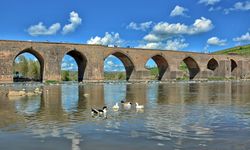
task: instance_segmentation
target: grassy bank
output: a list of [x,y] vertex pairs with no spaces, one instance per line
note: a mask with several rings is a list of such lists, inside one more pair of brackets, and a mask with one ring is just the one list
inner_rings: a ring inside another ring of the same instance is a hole
[[221,54],[234,55],[249,56],[250,56],[250,45],[245,45],[243,46],[239,46],[223,50],[215,52],[213,53],[216,54]]

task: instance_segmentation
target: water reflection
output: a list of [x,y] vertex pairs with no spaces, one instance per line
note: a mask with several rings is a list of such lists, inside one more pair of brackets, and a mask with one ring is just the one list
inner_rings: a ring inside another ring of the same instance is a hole
[[[126,144],[131,138],[141,140],[146,140],[150,145],[156,141],[159,149],[169,148],[174,148],[178,149],[187,148],[191,148],[194,143],[198,145],[196,149],[200,146],[208,146],[216,148],[216,140],[229,144],[238,144],[239,141],[229,143],[230,140],[235,139],[234,135],[241,134],[243,138],[244,149],[248,142],[244,138],[249,139],[250,131],[250,92],[250,83],[242,82],[221,82],[219,83],[175,83],[163,84],[159,83],[149,84],[108,84],[66,85],[42,86],[43,92],[41,95],[27,97],[7,97],[1,93],[0,104],[0,132],[7,136],[11,132],[31,135],[30,139],[39,138],[54,138],[70,140],[70,144],[71,148],[76,150],[83,149],[82,141],[93,139],[105,138],[105,141],[112,145],[113,136],[125,139],[120,145]],[[109,108],[108,119],[96,119],[91,117],[91,107],[100,108],[106,104],[111,109],[115,102],[119,102],[122,100],[130,101],[133,103],[137,102],[146,106],[144,112],[137,113],[134,107],[129,111],[124,111],[114,112]],[[51,144],[52,147],[59,146]],[[95,144],[94,142],[89,148]]]

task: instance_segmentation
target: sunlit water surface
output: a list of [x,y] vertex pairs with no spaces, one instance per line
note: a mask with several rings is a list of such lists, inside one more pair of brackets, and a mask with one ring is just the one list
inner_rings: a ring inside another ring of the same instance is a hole
[[[164,150],[169,149],[197,149],[201,150],[210,149],[230,149],[234,150],[239,149],[250,149],[250,82],[221,82],[219,83],[170,83],[162,84],[158,83],[146,84],[95,84],[79,85],[75,84],[67,85],[41,86],[44,92],[40,95],[36,96],[22,97],[7,97],[1,94],[0,105],[0,150],[14,150],[18,149],[33,150],[33,149],[40,150],[48,149],[59,150],[75,150],[98,149],[109,150],[116,149],[123,150],[132,149],[155,150],[160,149]],[[135,101],[145,106],[144,110],[137,111],[134,106],[130,110],[120,109],[117,113],[112,110],[112,105],[123,100],[131,101],[134,105]],[[103,117],[91,117],[91,107],[100,108],[105,105],[108,107],[108,111],[107,118]],[[1,90],[4,91],[6,87],[1,86]],[[36,88],[34,86],[24,88]]]

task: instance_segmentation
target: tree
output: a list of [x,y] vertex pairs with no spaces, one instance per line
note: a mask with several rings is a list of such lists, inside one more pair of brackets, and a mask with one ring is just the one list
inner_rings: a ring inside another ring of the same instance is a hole
[[39,62],[38,61],[30,60],[29,63],[29,69],[30,67],[29,73],[29,77],[30,77],[36,80],[40,80],[40,71]]

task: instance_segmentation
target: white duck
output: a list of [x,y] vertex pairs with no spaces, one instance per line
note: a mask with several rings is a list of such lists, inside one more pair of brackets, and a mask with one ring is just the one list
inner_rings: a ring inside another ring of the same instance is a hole
[[114,112],[115,111],[118,111],[119,110],[119,106],[117,102],[113,107]]
[[143,105],[139,105],[136,101],[136,109],[144,109],[144,106]]

